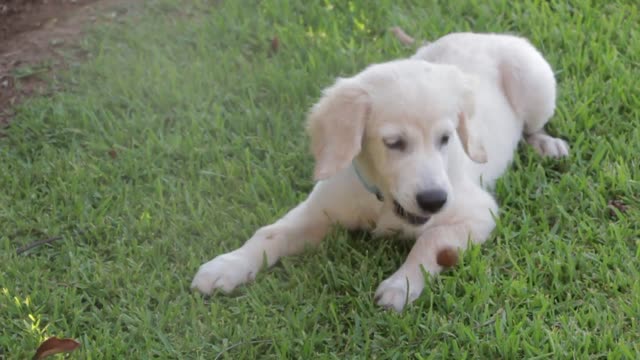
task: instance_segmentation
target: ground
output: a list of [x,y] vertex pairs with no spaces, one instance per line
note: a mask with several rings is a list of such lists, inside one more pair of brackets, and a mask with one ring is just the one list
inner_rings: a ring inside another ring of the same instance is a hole
[[77,58],[82,55],[69,52],[88,25],[105,16],[107,11],[116,12],[124,7],[115,7],[123,1],[115,0],[1,0],[0,5],[0,127],[6,126],[13,113],[13,109],[24,97],[45,91],[46,85],[42,75],[46,74],[51,75],[52,68],[57,70],[65,65],[65,55],[73,55]]
[[[299,0],[264,0],[248,6],[243,1],[153,0],[129,3],[109,22],[111,11],[98,12],[90,30],[37,63],[48,65],[41,75],[45,92],[28,97],[11,109],[12,117],[0,144],[0,359],[30,358],[41,341],[50,336],[76,339],[82,344],[69,358],[176,358],[180,359],[319,358],[333,359],[452,358],[512,359],[531,358],[588,358],[632,359],[640,357],[640,101],[637,90],[640,77],[640,13],[635,1],[575,1],[497,2],[440,1],[310,2]],[[421,42],[455,31],[466,30],[519,33],[542,50],[555,70],[559,86],[557,110],[548,131],[567,140],[573,148],[569,159],[543,159],[524,145],[494,192],[501,206],[497,227],[486,244],[462,253],[458,266],[427,282],[424,294],[401,314],[381,310],[372,302],[374,289],[400,265],[410,246],[389,238],[378,239],[336,228],[318,248],[286,260],[231,296],[202,297],[188,288],[200,264],[241,244],[259,227],[275,220],[304,198],[313,185],[311,159],[304,131],[304,114],[336,76],[353,75],[368,64],[411,55],[416,45],[403,45],[387,29],[398,25]],[[39,72],[20,65],[11,74]],[[50,66],[59,54],[63,66]],[[50,242],[24,250],[41,239]],[[26,78],[17,76],[16,87]]]

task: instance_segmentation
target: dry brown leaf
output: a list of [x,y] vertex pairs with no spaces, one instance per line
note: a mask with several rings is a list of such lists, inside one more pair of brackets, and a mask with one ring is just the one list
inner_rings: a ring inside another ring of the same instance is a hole
[[271,41],[271,47],[270,49],[272,53],[276,53],[279,49],[279,38],[276,36],[274,36]]
[[70,352],[76,350],[81,344],[73,339],[62,339],[55,337],[51,337],[43,342],[38,348],[32,360],[39,360],[55,354],[66,352]]
[[615,210],[613,209],[617,209],[620,213],[626,213],[628,209],[628,206],[621,200],[610,200],[608,203],[609,213],[611,217],[617,218],[617,215]]
[[413,38],[407,34],[399,27],[392,27],[390,30],[401,43],[405,45],[410,45],[414,43],[415,42],[414,38]]

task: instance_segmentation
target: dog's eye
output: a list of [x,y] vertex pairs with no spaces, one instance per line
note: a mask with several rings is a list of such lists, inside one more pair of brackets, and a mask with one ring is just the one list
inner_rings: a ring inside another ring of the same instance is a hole
[[402,151],[405,150],[406,146],[406,142],[404,139],[400,138],[396,138],[391,140],[386,140],[385,138],[384,142],[385,146],[390,149]]
[[442,147],[448,144],[449,139],[449,135],[443,135],[440,140],[440,146]]

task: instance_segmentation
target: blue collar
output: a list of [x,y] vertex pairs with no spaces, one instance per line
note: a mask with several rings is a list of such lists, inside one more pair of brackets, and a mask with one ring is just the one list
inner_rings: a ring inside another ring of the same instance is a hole
[[359,170],[357,165],[356,165],[355,161],[352,161],[352,166],[357,176],[361,183],[366,189],[368,191],[376,196],[379,201],[383,201],[384,199],[382,193],[378,187],[366,181]]

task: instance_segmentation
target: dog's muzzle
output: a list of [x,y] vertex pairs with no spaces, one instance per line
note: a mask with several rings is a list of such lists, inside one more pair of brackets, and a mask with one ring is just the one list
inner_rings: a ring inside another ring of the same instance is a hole
[[416,226],[425,224],[431,217],[426,217],[413,214],[407,211],[395,200],[393,200],[394,210],[395,214],[404,220],[408,223]]

